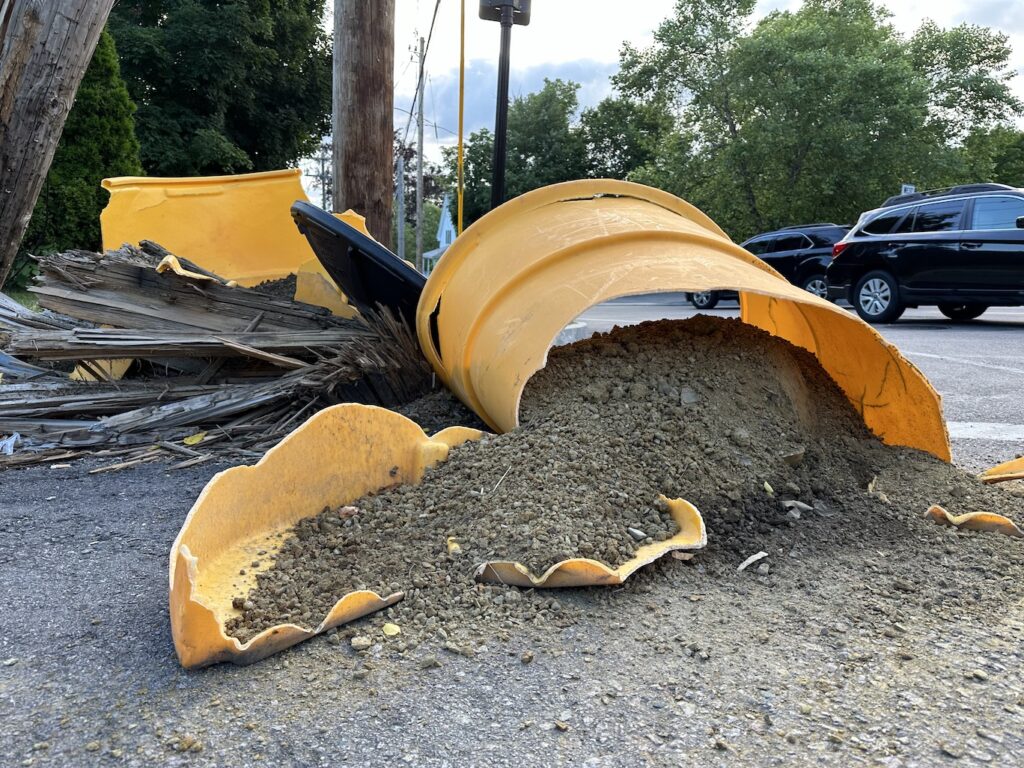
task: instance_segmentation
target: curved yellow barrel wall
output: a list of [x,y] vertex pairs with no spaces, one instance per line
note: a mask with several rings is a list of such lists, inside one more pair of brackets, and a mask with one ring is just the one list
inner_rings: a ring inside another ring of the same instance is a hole
[[869,428],[887,443],[918,448],[948,461],[951,450],[938,396],[923,375],[874,329],[849,312],[792,285],[771,268],[732,242],[710,218],[677,197],[645,186],[612,180],[588,180],[555,185],[528,193],[496,209],[465,231],[447,251],[429,278],[418,306],[417,329],[420,343],[431,365],[448,386],[492,428],[504,432],[517,426],[519,400],[530,376],[544,366],[550,344],[562,328],[591,306],[618,297],[650,292],[723,290],[741,291],[742,320],[812,351],[861,414]]
[[136,244],[143,239],[150,240],[214,273],[248,287],[295,273],[314,256],[304,236],[300,234],[291,218],[290,209],[294,201],[308,199],[301,185],[301,170],[289,170],[225,176],[186,178],[121,177],[105,179],[101,185],[110,193],[110,201],[100,216],[104,249],[115,249],[126,243]]

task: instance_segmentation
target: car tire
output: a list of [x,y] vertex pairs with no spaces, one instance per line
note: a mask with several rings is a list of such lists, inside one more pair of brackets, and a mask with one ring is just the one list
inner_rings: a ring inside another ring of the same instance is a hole
[[939,311],[948,318],[954,321],[968,321],[973,320],[979,317],[988,309],[988,305],[972,304],[948,304],[938,304]]
[[719,302],[719,295],[717,291],[706,291],[704,292],[690,293],[688,296],[690,303],[696,308],[702,310],[709,310],[714,308]]
[[896,280],[889,272],[877,270],[863,275],[855,286],[852,297],[855,310],[862,319],[872,324],[883,324],[895,322],[903,313],[905,308],[900,298]]
[[813,273],[803,278],[799,285],[800,288],[821,298],[828,299],[828,289],[826,277],[824,273]]

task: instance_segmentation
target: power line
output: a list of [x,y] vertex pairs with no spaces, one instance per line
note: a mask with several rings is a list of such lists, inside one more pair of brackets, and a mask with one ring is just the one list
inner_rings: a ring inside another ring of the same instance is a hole
[[[452,135],[457,135],[456,131],[450,129],[434,122],[430,120],[424,120],[427,124],[436,129],[443,131]],[[398,106],[394,106],[393,109],[406,114],[415,114],[404,108]]]
[[[409,112],[410,117],[405,128],[403,140],[403,144],[407,143],[409,130],[411,126],[412,118],[417,103],[417,99],[422,97],[421,91],[423,83],[422,74],[418,79],[417,85]],[[423,55],[423,64],[424,70],[426,60],[429,50],[441,0],[436,0],[431,23]]]

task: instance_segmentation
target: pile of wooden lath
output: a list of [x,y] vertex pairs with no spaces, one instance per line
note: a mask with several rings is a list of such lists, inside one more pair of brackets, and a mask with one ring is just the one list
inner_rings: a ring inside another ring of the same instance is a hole
[[[225,455],[255,458],[316,410],[338,402],[360,402],[390,406],[407,402],[427,391],[430,372],[409,329],[388,313],[343,320],[322,308],[282,298],[257,290],[228,285],[219,279],[197,279],[154,269],[167,252],[152,243],[102,254],[78,251],[40,258],[40,274],[33,289],[44,312],[31,312],[0,293],[0,438],[17,432],[22,438],[13,455],[0,458],[0,466],[65,460],[89,453],[117,458],[108,468],[123,468],[173,453],[180,456],[176,466],[187,466]],[[102,360],[133,358],[126,378],[113,380]],[[69,370],[76,365],[99,381],[77,382],[59,368]],[[194,265],[182,260],[184,269],[204,273]]]

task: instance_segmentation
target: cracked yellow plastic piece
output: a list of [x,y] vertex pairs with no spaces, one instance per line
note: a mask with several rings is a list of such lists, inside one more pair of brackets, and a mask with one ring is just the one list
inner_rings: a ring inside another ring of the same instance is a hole
[[979,479],[984,483],[988,484],[992,484],[1009,481],[1024,479],[1024,457],[1020,457],[1000,464],[992,467],[979,475]]
[[155,268],[157,273],[162,274],[167,271],[172,271],[175,275],[197,281],[215,282],[230,287],[235,287],[238,283],[233,280],[226,280],[210,275],[199,273],[189,270],[182,266],[178,258],[173,255],[168,255],[163,258]]
[[398,413],[371,406],[344,404],[320,411],[273,448],[255,465],[234,467],[218,474],[208,483],[188,514],[170,553],[170,618],[175,649],[184,667],[197,667],[224,661],[249,664],[325,630],[399,602],[403,593],[382,596],[366,590],[346,594],[315,628],[286,624],[270,627],[245,643],[225,633],[224,624],[239,613],[232,606],[233,597],[244,597],[256,582],[256,574],[272,565],[273,557],[295,523],[326,508],[337,508],[370,492],[399,484],[420,482],[425,469],[447,458],[450,447],[481,437],[481,431],[453,426],[429,438],[418,425]]
[[441,379],[492,428],[503,433],[517,426],[520,397],[530,377],[545,364],[548,349],[559,332],[591,306],[623,296],[670,291],[740,290],[743,320],[811,351],[861,414],[869,428],[886,443],[918,448],[949,462],[950,446],[938,396],[923,375],[875,330],[852,313],[790,284],[769,266],[735,244],[709,217],[676,196],[642,185],[610,180],[586,180],[555,185],[530,192],[495,209],[468,228],[448,249],[426,283],[417,310],[417,332],[423,352]]
[[967,513],[955,516],[939,505],[933,505],[926,511],[925,516],[937,524],[953,526],[959,529],[994,532],[1017,538],[1024,538],[1024,532],[1013,521],[1006,517],[995,513],[979,512]]
[[661,496],[662,500],[668,504],[670,513],[678,526],[680,531],[669,539],[645,545],[637,549],[634,557],[614,569],[596,560],[585,558],[575,558],[562,561],[550,567],[545,573],[538,577],[520,563],[508,561],[496,561],[480,565],[475,575],[477,581],[512,585],[529,588],[554,588],[613,585],[621,584],[638,569],[653,562],[669,552],[684,550],[691,551],[701,549],[706,545],[706,530],[702,517],[696,507],[682,499],[671,500]]
[[259,173],[191,178],[125,177],[105,179],[101,184],[110,194],[110,200],[101,214],[103,249],[115,249],[126,243],[136,244],[143,239],[151,240],[207,270],[247,287],[296,273],[300,266],[315,256],[291,218],[290,207],[296,200],[309,200],[302,188],[300,169]]

